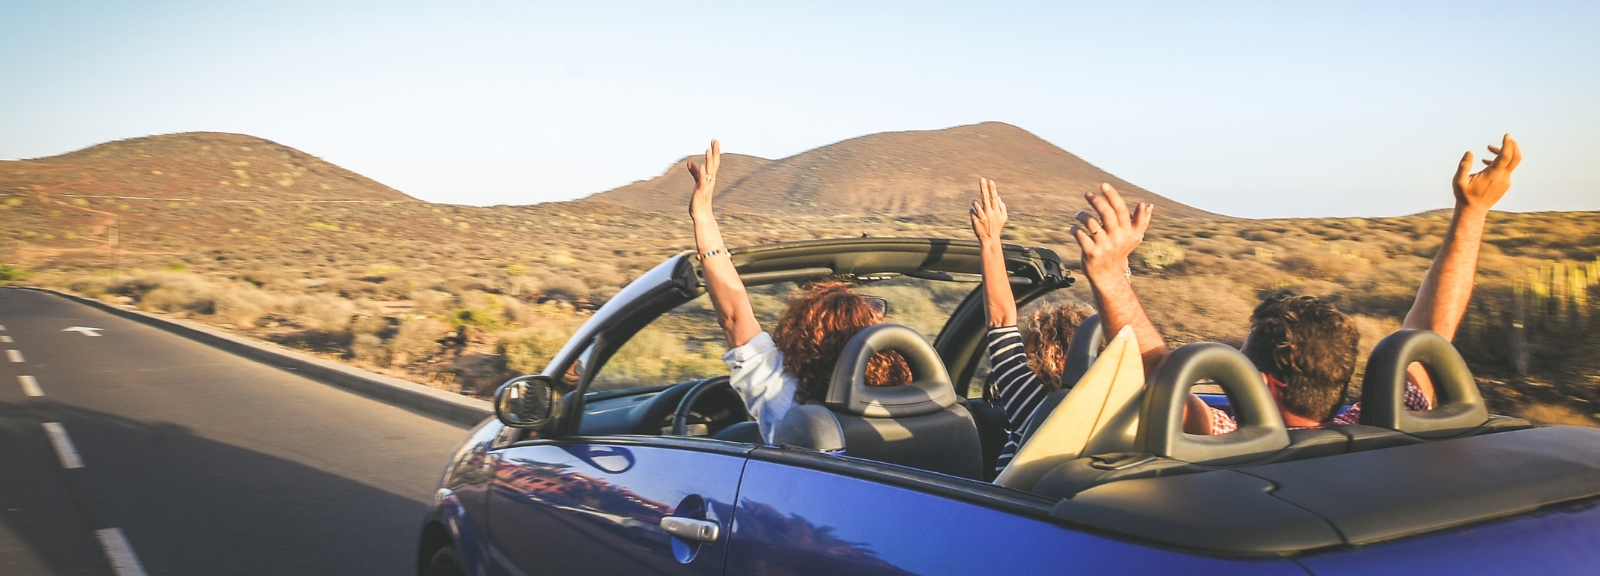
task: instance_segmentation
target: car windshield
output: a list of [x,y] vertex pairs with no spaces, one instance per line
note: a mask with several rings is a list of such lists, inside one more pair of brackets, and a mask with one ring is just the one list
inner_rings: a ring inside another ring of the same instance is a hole
[[[609,359],[587,389],[593,392],[681,382],[729,373],[720,358],[728,349],[708,296],[702,295],[664,314],[638,332]],[[960,280],[929,280],[896,275],[862,278],[854,290],[887,304],[886,321],[911,326],[932,342],[965,296],[979,284]],[[800,289],[794,281],[748,287],[751,303],[761,327],[771,333],[776,327],[790,297]]]

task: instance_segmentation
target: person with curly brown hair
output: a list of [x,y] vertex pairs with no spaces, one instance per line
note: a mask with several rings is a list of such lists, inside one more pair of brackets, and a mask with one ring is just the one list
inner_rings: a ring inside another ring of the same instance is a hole
[[1007,420],[1007,439],[997,460],[995,474],[1005,469],[1020,448],[1024,426],[1051,392],[1076,383],[1061,381],[1072,336],[1080,324],[1095,312],[1082,302],[1060,302],[1047,304],[1034,311],[1019,328],[1016,303],[1005,266],[1002,236],[1009,215],[993,181],[980,179],[980,199],[973,202],[969,216],[974,233],[979,241],[988,325],[988,351],[991,369],[990,396],[999,399]]
[[[749,413],[756,418],[764,442],[771,444],[782,417],[794,406],[824,397],[843,347],[861,330],[884,321],[883,311],[841,281],[825,280],[807,284],[790,300],[774,335],[770,335],[759,326],[746,290],[726,250],[712,208],[716,175],[720,162],[720,144],[713,140],[701,166],[689,161],[687,167],[696,184],[690,203],[690,215],[694,225],[697,257],[702,263],[706,287],[730,350],[722,357],[730,370],[730,385],[744,401]],[[877,354],[869,362],[867,374],[870,385],[904,384],[912,379],[909,365],[895,352]]]

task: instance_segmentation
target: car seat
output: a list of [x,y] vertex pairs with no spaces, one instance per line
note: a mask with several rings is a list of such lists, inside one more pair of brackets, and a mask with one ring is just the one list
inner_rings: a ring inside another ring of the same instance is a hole
[[[1363,381],[1360,424],[1328,427],[1351,437],[1351,452],[1424,442],[1430,440],[1456,438],[1532,427],[1528,421],[1517,418],[1489,415],[1484,401],[1473,377],[1463,358],[1450,342],[1434,332],[1423,330],[1402,330],[1386,337],[1378,343],[1369,357]],[[1411,411],[1404,407],[1408,365],[1420,362],[1430,374],[1439,403],[1432,411]]]
[[[946,370],[937,353],[920,334],[907,326],[885,323],[866,328],[845,344],[825,397],[789,410],[775,433],[775,444],[835,453],[977,480],[984,479],[982,450],[978,430],[970,413],[961,406]],[[868,386],[865,372],[870,359],[879,352],[896,351],[908,362],[913,378],[911,383],[893,386]]]

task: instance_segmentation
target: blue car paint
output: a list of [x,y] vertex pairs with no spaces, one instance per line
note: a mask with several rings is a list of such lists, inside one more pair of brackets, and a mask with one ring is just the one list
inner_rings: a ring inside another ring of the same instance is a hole
[[564,442],[504,449],[497,461],[488,512],[489,574],[502,575],[557,573],[721,575],[729,541],[724,537],[709,545],[684,541],[666,534],[658,525],[663,516],[692,514],[695,519],[718,522],[724,535],[731,529],[732,508],[746,459],[737,450],[721,453],[646,446],[628,446],[605,443]]
[[[496,437],[505,427],[491,417],[469,432],[467,438],[451,457],[445,467],[443,476],[423,522],[423,534],[427,534],[430,526],[443,528],[449,536],[449,544],[456,548],[466,574],[473,576],[480,576],[485,573],[481,561],[486,551],[478,529],[483,523],[487,489],[492,475],[494,458],[493,443]],[[433,552],[426,541],[420,543],[419,556],[429,556]]]
[[1057,524],[874,481],[754,459],[746,466],[728,561],[728,574],[783,574],[938,575],[1083,573],[1088,574],[1154,574],[1305,575],[1304,569],[1282,558],[1217,558],[1153,548],[1071,529]]
[[1299,561],[1314,573],[1321,576],[1447,574],[1493,574],[1592,575],[1600,572],[1600,500],[1590,500],[1561,505],[1517,517],[1461,527],[1382,544],[1340,550],[1304,557]]

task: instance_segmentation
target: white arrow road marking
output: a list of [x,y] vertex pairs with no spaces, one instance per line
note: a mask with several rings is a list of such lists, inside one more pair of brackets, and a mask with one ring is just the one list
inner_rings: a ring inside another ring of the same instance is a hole
[[84,465],[78,453],[67,434],[65,428],[58,422],[43,423],[43,427],[55,449],[64,468],[69,469],[82,468]]
[[25,362],[22,353],[18,350],[7,350],[7,356],[10,361],[14,363],[20,363]]
[[34,397],[43,396],[42,390],[39,386],[34,376],[28,375],[19,375],[18,379],[26,395]]
[[117,576],[148,576],[138,560],[125,536],[119,528],[98,529],[96,533],[112,565]]
[[61,330],[64,332],[78,332],[88,336],[97,337],[102,335],[97,332],[104,329],[78,326],[74,326]]

